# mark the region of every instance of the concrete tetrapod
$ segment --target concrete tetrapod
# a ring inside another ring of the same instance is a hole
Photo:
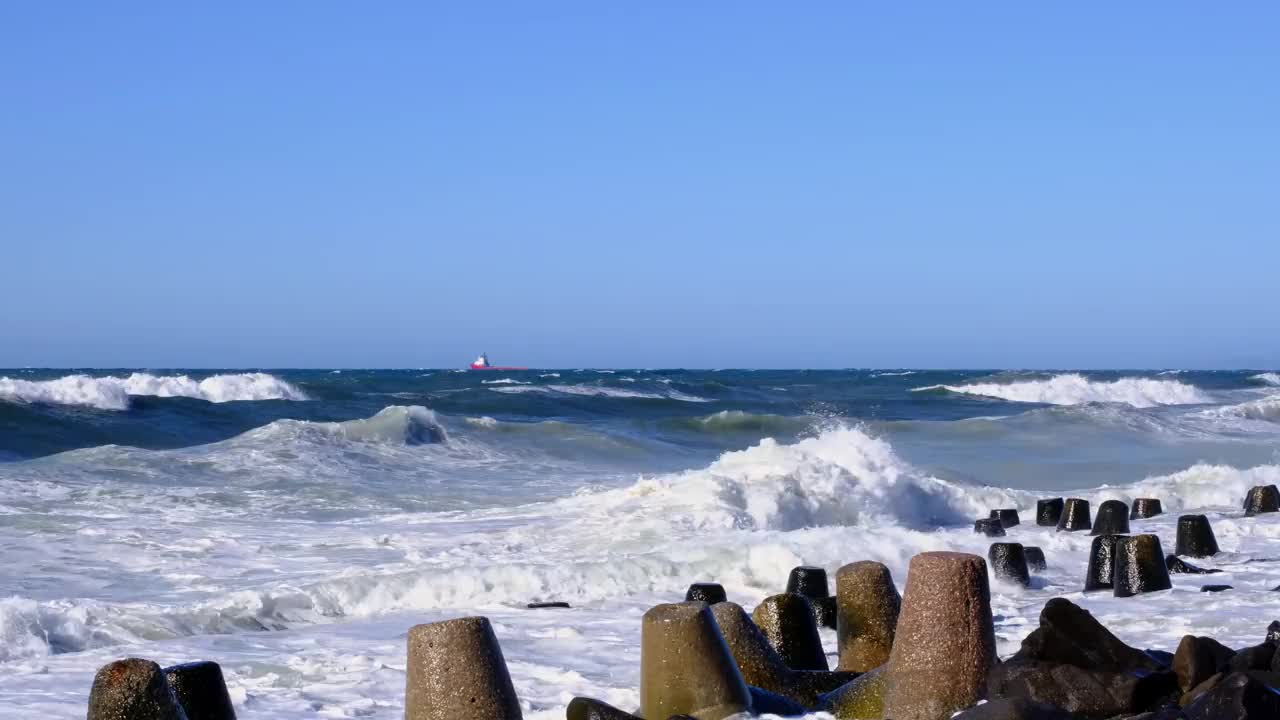
[[[188,720],[237,720],[234,710],[221,668],[216,662],[206,661],[199,661],[168,667],[163,670],[176,698],[188,716]]]
[[[187,716],[172,691],[160,666],[152,661],[138,658],[126,658],[108,664],[99,669],[95,676],[90,693],[87,715],[88,720],[187,720]]]
[[[786,664],[760,629],[738,604],[725,602],[712,606],[711,610],[733,658],[744,680],[748,685],[768,691],[806,707],[814,706],[821,695],[847,683],[855,677],[854,673],[794,670]]]
[[[487,617],[465,617],[414,626],[408,633],[408,659],[406,673],[405,720],[451,720],[464,717],[474,720],[522,720],[521,709],[499,644]]]
[[[815,619],[813,608],[808,598],[796,593],[789,592],[768,597],[759,604],[752,613],[752,618],[789,667],[798,670],[808,670],[825,671],[829,668]]]
[[[843,566],[836,574],[837,598],[837,631],[840,671],[867,672],[887,662],[892,647],[901,605],[901,598],[894,584],[889,569],[881,563],[872,561],[860,561]]]
[[[701,602],[658,604],[645,613],[642,621],[640,694],[641,698],[641,716],[647,719],[664,719],[673,715],[688,714],[703,720],[717,720],[752,709],[751,696],[708,604]]]
[[[946,720],[955,712],[969,707],[985,696],[988,672],[996,659],[994,631],[986,561],[979,556],[953,552],[926,552],[916,555],[910,562],[905,593],[890,659],[885,691],[884,716],[896,720]]]

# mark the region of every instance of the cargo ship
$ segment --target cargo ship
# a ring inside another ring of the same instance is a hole
[[[528,367],[496,366],[491,365],[486,353],[481,353],[477,359],[470,364],[469,370],[485,370],[508,371],[519,371],[528,370]]]

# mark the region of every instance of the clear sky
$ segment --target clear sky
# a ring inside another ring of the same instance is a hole
[[[523,2],[268,2],[9,2],[0,4],[0,366],[460,366],[485,349],[496,363],[543,366],[952,367],[1273,367],[1280,364],[1280,11],[1276,2],[966,3]]]

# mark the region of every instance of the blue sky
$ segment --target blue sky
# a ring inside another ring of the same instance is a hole
[[[498,362],[550,366],[1266,367],[1280,365],[1280,51],[1275,41],[1280,11],[1275,3],[804,3],[228,3],[66,3],[0,4],[0,366],[459,366],[484,349]]]

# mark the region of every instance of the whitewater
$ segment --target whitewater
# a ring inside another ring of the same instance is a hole
[[[1013,653],[1049,597],[1063,596],[1085,606],[1127,643],[1172,651],[1183,634],[1211,635],[1233,646],[1253,645],[1280,610],[1280,517],[1245,518],[1239,503],[1251,486],[1280,482],[1280,420],[1274,371],[1208,372],[1005,373],[972,371],[533,371],[498,377],[467,372],[332,371],[0,371],[0,627],[0,713],[7,717],[80,718],[96,667],[122,656],[143,656],[165,664],[208,658],[222,663],[238,713],[245,718],[397,718],[403,715],[405,631],[414,624],[475,613],[492,618],[528,719],[562,718],[571,697],[585,694],[628,709],[638,706],[639,618],[653,604],[680,599],[691,581],[716,581],[747,608],[782,588],[791,567],[879,560],[902,588],[912,554],[948,548],[985,555],[990,539],[972,533],[972,521],[994,508],[1019,507],[1024,521],[1006,539],[1043,547],[1050,567],[1028,588],[992,583],[998,650]],[[1174,590],[1126,599],[1081,592],[1090,537],[1033,525],[1035,500],[1058,495],[1102,500],[1161,497],[1166,514],[1134,524],[1171,548],[1179,512],[1206,512],[1224,553],[1197,563],[1224,570],[1212,576],[1173,575]],[[530,610],[527,602],[566,600],[572,608]],[[1228,593],[1199,593],[1207,582],[1234,585]]]

